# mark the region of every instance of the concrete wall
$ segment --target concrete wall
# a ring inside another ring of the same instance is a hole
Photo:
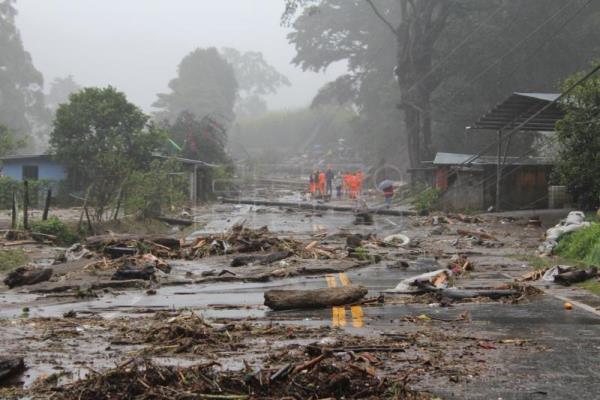
[[[38,166],[38,180],[49,180],[60,181],[66,179],[66,169],[60,164],[54,161],[41,159],[20,159],[18,160],[6,160],[2,166],[2,175],[17,180],[22,180],[23,178],[22,172],[25,165]]]
[[[479,210],[484,209],[484,194],[483,185],[481,184],[483,173],[482,171],[458,171],[448,183],[448,190],[443,193],[441,201],[441,205],[444,211]]]

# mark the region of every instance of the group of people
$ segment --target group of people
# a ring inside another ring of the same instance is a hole
[[[335,173],[329,165],[325,171],[316,170],[309,176],[310,192],[313,197],[324,197],[331,198],[333,195],[333,190],[335,187],[337,199],[341,199],[347,196],[351,199],[356,199],[362,192],[363,188],[364,176],[363,172],[359,171],[355,173],[349,172],[339,173]]]

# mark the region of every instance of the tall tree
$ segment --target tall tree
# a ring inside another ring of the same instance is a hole
[[[177,118],[174,123],[167,127],[172,138],[177,142],[182,144],[182,152],[184,157],[191,159],[217,164],[222,164],[230,162],[225,150],[227,142],[227,131],[223,121],[218,120],[216,116],[210,115],[199,118],[190,112],[184,111]]]
[[[30,54],[25,51],[20,34],[15,24],[15,19],[17,12],[14,6],[16,0],[0,0],[0,122],[14,130],[18,135],[23,136],[30,133],[33,127],[47,121],[48,114],[44,106],[43,83],[43,76],[34,66]]]
[[[182,144],[182,152],[183,157],[194,160],[199,160],[204,162],[218,165],[223,167],[224,172],[229,173],[233,171],[233,165],[230,158],[225,149],[227,142],[227,133],[226,122],[221,119],[216,115],[211,114],[207,115],[202,118],[198,118],[190,112],[184,111],[177,118],[174,123],[166,128],[173,139]],[[206,202],[212,194],[212,180],[214,176],[214,167],[200,168],[197,172],[198,181],[196,186],[199,199]]]
[[[557,134],[559,146],[559,161],[557,167],[557,172],[562,184],[566,185],[568,189],[580,207],[586,210],[597,209],[600,205],[600,77],[595,76],[579,86],[562,102],[566,112],[565,118],[557,124]],[[583,76],[578,74],[566,80],[563,86],[565,89],[571,86]]]
[[[52,81],[48,95],[46,97],[46,104],[52,112],[55,112],[61,103],[62,104],[67,103],[70,95],[77,92],[81,90],[82,88],[74,79],[72,75],[68,75],[67,77],[63,78],[56,78]]]
[[[96,210],[97,219],[102,219],[106,207],[117,194],[130,173],[147,168],[150,163],[153,151],[158,149],[164,145],[165,134],[149,123],[149,117],[133,104],[128,102],[124,94],[111,87],[105,88],[87,88],[71,96],[68,103],[60,105],[57,111],[50,142],[52,151],[68,168],[69,176],[75,183],[90,189],[90,195]]]
[[[238,86],[232,66],[224,60],[215,47],[206,49],[197,49],[184,57],[178,68],[178,76],[169,82],[170,93],[158,94],[158,100],[152,105],[162,111],[157,112],[158,119],[166,119],[172,122],[183,112],[187,111],[201,118],[212,113],[222,114],[226,119],[232,119]]]
[[[24,140],[20,140],[16,138],[14,134],[9,128],[5,126],[0,124],[0,156],[9,155],[18,149],[24,146],[25,144]]]
[[[262,53],[251,51],[243,53],[233,48],[223,48],[221,52],[226,61],[232,65],[239,87],[238,97],[235,110],[237,115],[251,115],[264,114],[267,110],[266,102],[263,97],[266,95],[276,93],[282,86],[291,86],[288,78],[282,74],[265,60]]]
[[[349,94],[362,97],[361,116],[373,121],[373,115],[390,118],[394,111],[366,114],[365,109],[377,110],[378,94],[390,91],[389,77],[394,69],[398,93],[389,92],[389,101],[380,106],[401,109],[402,124],[386,119],[392,125],[396,125],[396,142],[405,142],[410,150],[411,166],[431,157],[436,145],[451,150],[478,150],[480,143],[491,138],[485,135],[465,139],[464,128],[489,108],[514,91],[554,91],[560,77],[581,69],[598,50],[598,41],[592,39],[600,34],[598,19],[600,3],[587,0],[532,0],[525,3],[494,0],[483,2],[475,0],[287,0],[288,8],[283,20],[294,28],[289,37],[298,52],[294,62],[308,69],[322,69],[336,61],[347,61],[350,72],[320,94],[336,95],[343,99]],[[374,82],[379,82],[381,91],[374,87]],[[368,78],[370,89],[365,89]]]

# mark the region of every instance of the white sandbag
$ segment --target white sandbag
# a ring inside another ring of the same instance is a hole
[[[545,242],[540,245],[538,249],[538,252],[543,255],[550,255],[555,247],[556,247],[561,237],[567,233],[573,232],[592,225],[590,223],[585,221],[585,214],[580,211],[574,211],[569,213],[566,219],[555,226],[547,230]]]

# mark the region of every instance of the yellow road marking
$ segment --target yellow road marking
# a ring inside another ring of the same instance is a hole
[[[345,273],[342,272],[338,274],[339,276],[340,281],[342,282],[343,286],[347,286],[351,283],[349,278],[348,277]]]
[[[332,310],[332,325],[333,327],[337,327],[341,326],[339,307],[333,307]],[[337,283],[334,275],[327,275],[326,278],[327,283],[329,288],[333,288],[337,287]],[[345,312],[344,314],[344,326],[345,324]]]
[[[346,326],[347,322],[346,321],[346,311],[345,307],[334,307],[337,308],[338,315],[339,325],[343,327]]]
[[[364,314],[363,310],[361,306],[352,306],[351,309],[352,317],[352,321],[353,327],[357,328],[361,328],[364,327]]]
[[[351,306],[352,321],[353,327],[358,328],[364,327],[364,314],[363,310],[361,306]],[[344,273],[342,272],[338,274],[340,280],[345,287],[351,284],[349,277]],[[344,317],[345,320],[345,314]]]
[[[329,288],[333,288],[337,287],[337,285],[336,280],[334,275],[327,275],[326,278],[328,285]]]

